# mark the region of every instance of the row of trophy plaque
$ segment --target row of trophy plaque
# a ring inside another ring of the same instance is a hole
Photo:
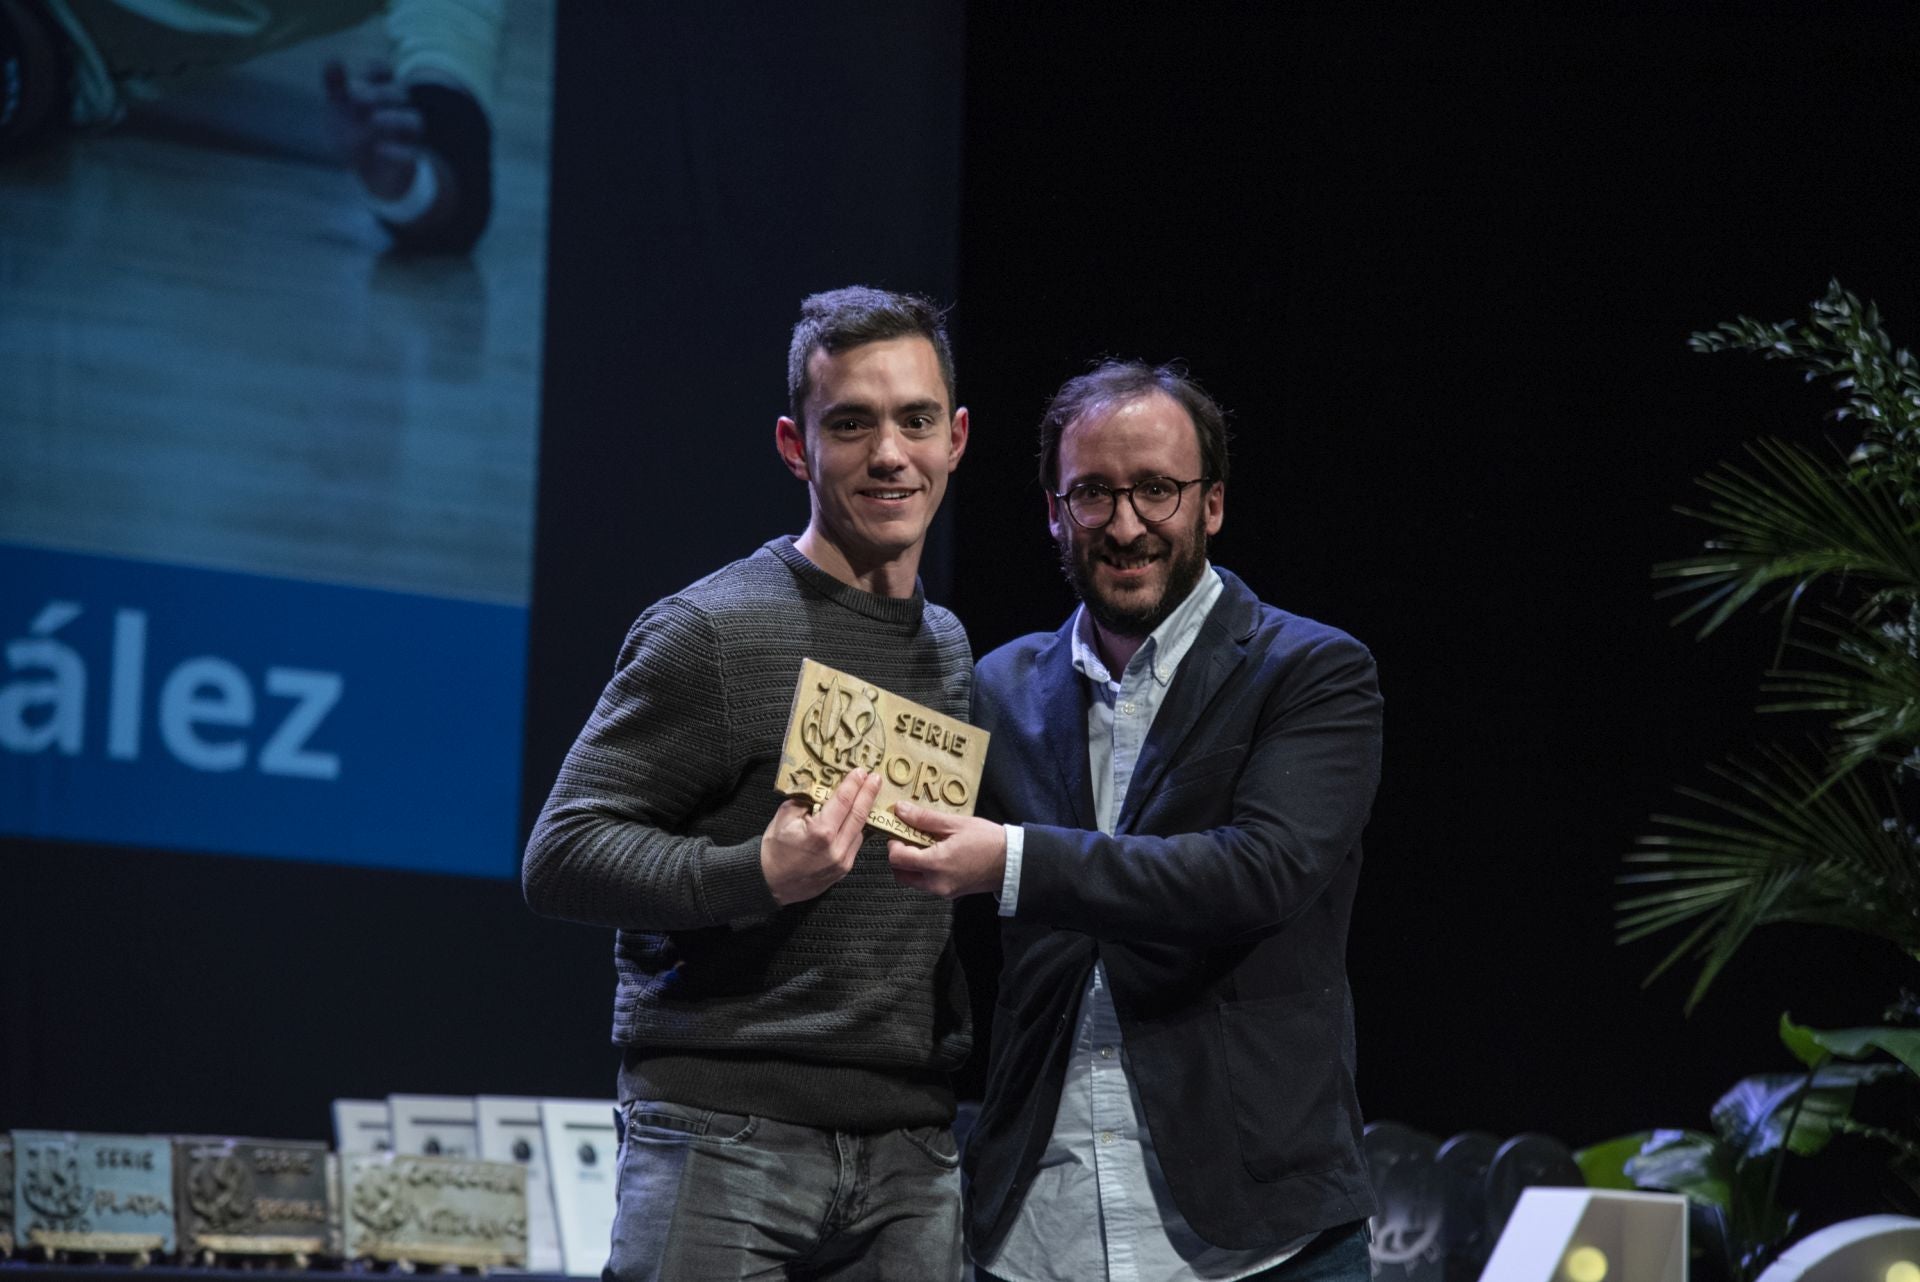
[[[333,1103],[334,1150],[322,1142],[91,1134],[25,1130],[0,1135],[0,1254],[230,1265],[260,1262],[306,1267],[327,1263],[525,1270],[540,1274],[598,1275],[606,1258],[615,1208],[617,1137],[612,1102],[495,1096],[392,1095],[385,1100],[338,1100]],[[1471,1131],[1445,1142],[1391,1121],[1369,1125],[1363,1145],[1379,1203],[1371,1245],[1375,1276],[1414,1282],[1458,1282],[1477,1277],[1524,1188],[1585,1183],[1566,1146],[1545,1136],[1525,1135],[1502,1141]]]
[[[497,1096],[465,1097],[394,1095],[385,1100],[337,1100],[333,1106],[335,1143],[186,1136],[116,1135],[33,1130],[0,1131],[0,1259],[14,1254],[58,1260],[101,1258],[143,1264],[162,1259],[209,1265],[269,1264],[305,1268],[333,1263],[598,1275],[605,1260],[614,1213],[617,1139],[612,1102]]]

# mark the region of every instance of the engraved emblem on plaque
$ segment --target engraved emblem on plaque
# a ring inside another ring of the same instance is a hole
[[[816,765],[824,768],[820,778],[809,778],[805,783],[823,782],[829,770],[834,777],[856,768],[879,769],[884,762],[886,739],[880,721],[879,690],[857,679],[830,669],[822,669],[812,682],[812,699],[801,719],[801,743]]]
[[[378,1238],[390,1237],[407,1224],[407,1214],[402,1205],[399,1175],[390,1167],[376,1167],[365,1169],[355,1184],[349,1212],[354,1224]]]
[[[31,1211],[54,1220],[69,1220],[80,1216],[88,1201],[88,1189],[82,1181],[77,1151],[68,1143],[27,1143],[22,1152],[20,1201]]]
[[[253,1189],[249,1171],[236,1156],[224,1154],[191,1162],[188,1184],[187,1208],[206,1230],[216,1232],[228,1231],[246,1224],[252,1217]]]
[[[818,807],[842,778],[856,768],[878,772],[882,784],[866,823],[884,832],[921,845],[932,844],[932,838],[902,822],[891,810],[902,799],[963,816],[973,814],[990,735],[957,718],[946,716],[851,675],[807,659],[803,661],[790,715],[775,787],[787,795],[809,797]]]
[[[154,1137],[27,1131],[12,1132],[15,1162],[13,1190],[17,1220],[15,1231],[19,1244],[53,1253],[76,1252],[135,1256],[141,1262],[158,1252],[172,1252],[176,1241],[171,1143]]]

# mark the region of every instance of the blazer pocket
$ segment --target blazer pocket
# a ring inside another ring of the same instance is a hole
[[[1346,1002],[1338,989],[1266,1000],[1224,1004],[1218,1009],[1224,1061],[1242,1163],[1254,1179],[1268,1183],[1357,1160],[1351,1134],[1357,1112],[1349,1066]]]

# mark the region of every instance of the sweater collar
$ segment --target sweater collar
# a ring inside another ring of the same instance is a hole
[[[916,577],[913,594],[906,598],[881,597],[843,582],[812,562],[794,546],[793,535],[781,535],[763,546],[784,563],[804,586],[846,608],[884,623],[898,626],[910,631],[919,629],[926,601],[921,581]]]

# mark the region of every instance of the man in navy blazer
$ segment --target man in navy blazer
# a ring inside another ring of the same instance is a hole
[[[1380,762],[1381,703],[1370,653],[1342,631],[1261,603],[1241,580],[1207,562],[1207,539],[1222,527],[1228,460],[1222,411],[1180,368],[1110,361],[1062,387],[1041,423],[1042,471],[1051,528],[1082,606],[1057,633],[1028,635],[990,654],[976,669],[975,719],[992,734],[979,817],[963,819],[901,803],[900,817],[939,838],[926,850],[895,841],[889,853],[900,880],[948,897],[990,892],[1000,900],[1004,960],[984,1108],[967,1146],[969,1247],[985,1276],[1019,1282],[1059,1279],[1269,1279],[1360,1282],[1369,1276],[1364,1220],[1375,1210],[1360,1146],[1351,1001],[1345,967],[1348,925]]]

